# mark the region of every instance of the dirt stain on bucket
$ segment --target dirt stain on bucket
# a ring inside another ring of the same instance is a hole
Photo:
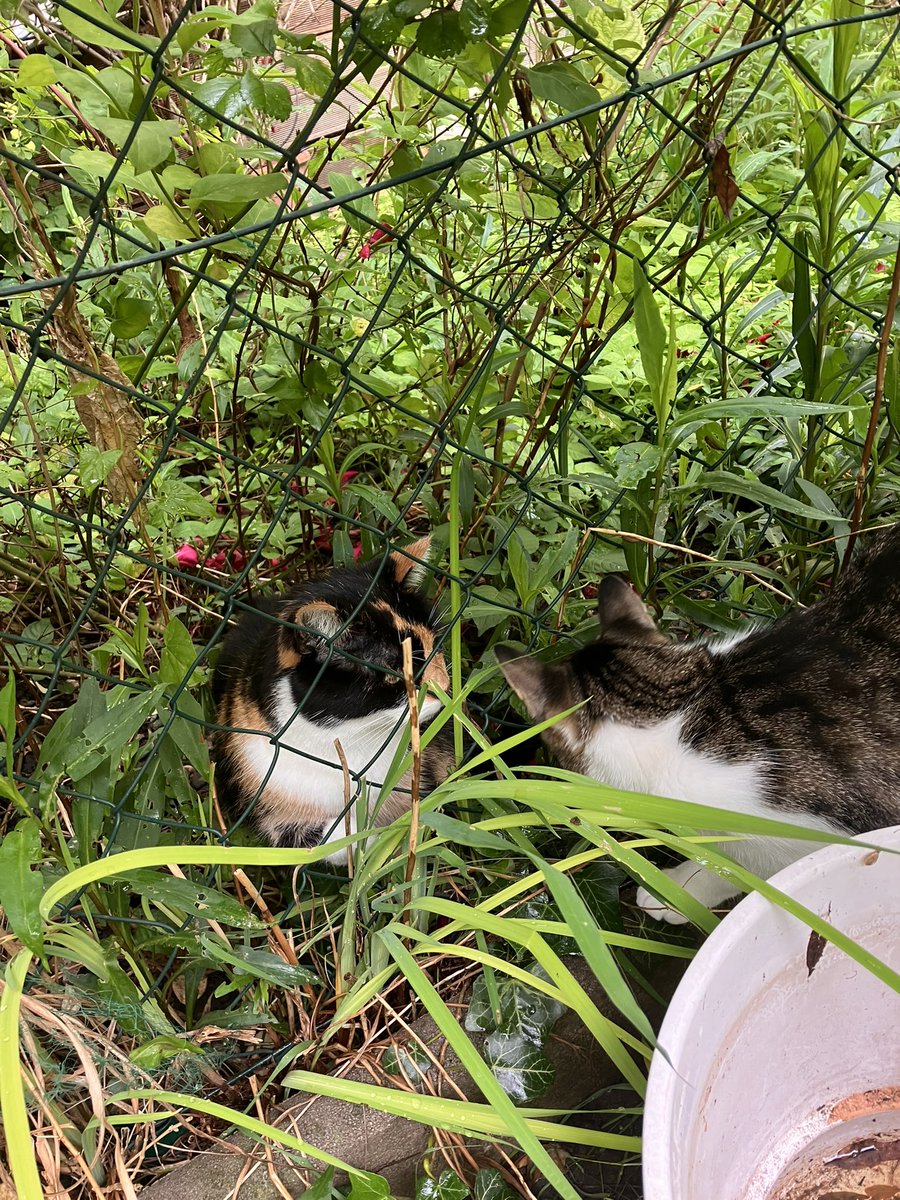
[[[824,1158],[821,1151],[811,1153],[807,1150],[790,1165],[770,1194],[769,1200],[900,1200],[900,1135],[857,1139],[833,1150]]]

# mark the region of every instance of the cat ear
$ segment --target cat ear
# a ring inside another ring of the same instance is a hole
[[[604,634],[620,634],[645,638],[649,634],[657,634],[657,629],[643,602],[627,580],[620,576],[612,575],[603,578],[599,586],[597,607]]]
[[[293,614],[293,622],[328,638],[334,638],[340,630],[343,623],[334,606],[324,601],[314,601],[299,607]]]
[[[427,573],[427,565],[431,550],[431,536],[428,535],[407,546],[401,551],[392,551],[390,556],[395,582],[407,591],[415,591],[420,587]]]
[[[282,626],[279,630],[278,665],[281,670],[290,670],[298,666],[303,659],[313,652],[323,659],[342,631],[345,623],[333,605],[323,601],[311,601],[294,609],[286,608],[281,614],[283,620],[291,622],[291,626]]]
[[[550,677],[554,668],[528,655],[524,655],[510,647],[499,645],[494,650],[499,665],[509,685],[524,704],[529,715],[534,721],[540,721],[545,717],[547,709]]]

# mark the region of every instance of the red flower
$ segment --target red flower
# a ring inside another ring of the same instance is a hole
[[[348,485],[351,480],[357,476],[359,472],[355,470],[347,470],[342,475],[340,481],[340,485],[342,488]]]
[[[239,571],[243,569],[247,561],[247,555],[239,548],[235,548],[231,554],[231,560],[233,568]]]
[[[226,551],[220,550],[215,553],[206,559],[205,567],[216,570],[224,570],[226,559]]]
[[[383,228],[377,228],[373,230],[359,251],[359,258],[364,261],[369,259],[374,248],[381,242],[385,240],[391,240],[392,236],[391,232],[392,226],[385,222]]]
[[[881,273],[885,272],[886,268],[886,264],[881,261],[875,262],[875,264],[873,269],[875,273]]]
[[[175,556],[178,564],[182,569],[188,569],[197,567],[199,563],[199,556],[195,546],[188,544],[183,544],[176,552]]]

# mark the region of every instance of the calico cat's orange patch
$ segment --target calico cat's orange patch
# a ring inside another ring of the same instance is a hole
[[[242,731],[258,729],[260,733],[234,732],[228,735],[227,750],[237,778],[246,795],[257,798],[263,824],[276,828],[281,825],[310,824],[323,821],[326,817],[317,806],[307,802],[294,791],[287,792],[270,779],[266,780],[253,761],[253,750],[258,747],[258,738],[268,738],[267,723],[259,707],[247,696],[239,692],[232,696],[228,720],[233,729]],[[283,748],[281,753],[292,753]],[[273,756],[276,748],[273,744]]]
[[[422,564],[414,559],[426,560],[432,543],[430,537],[423,537],[406,547],[403,553],[392,551],[389,556],[393,562],[395,579],[398,584],[402,584],[413,569],[418,567]]]

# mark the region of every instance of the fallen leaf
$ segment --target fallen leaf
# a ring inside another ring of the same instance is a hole
[[[77,311],[74,287],[59,307],[52,326],[61,353],[68,361],[68,374],[73,388],[86,382],[90,385],[88,391],[77,390],[74,399],[75,408],[92,444],[102,451],[118,450],[122,453],[106,478],[105,485],[114,501],[125,504],[134,498],[142,481],[142,476],[136,450],[144,431],[144,420],[128,394],[131,385],[114,358],[105,352],[97,352],[86,327]]]
[[[720,137],[716,137],[708,143],[707,149],[712,158],[710,177],[710,189],[718,201],[726,219],[730,220],[734,204],[740,194],[739,189],[731,170],[729,150]]]
[[[823,954],[827,941],[822,935],[815,931],[812,931],[809,938],[806,955],[806,963],[808,970],[808,977],[811,976]]]

